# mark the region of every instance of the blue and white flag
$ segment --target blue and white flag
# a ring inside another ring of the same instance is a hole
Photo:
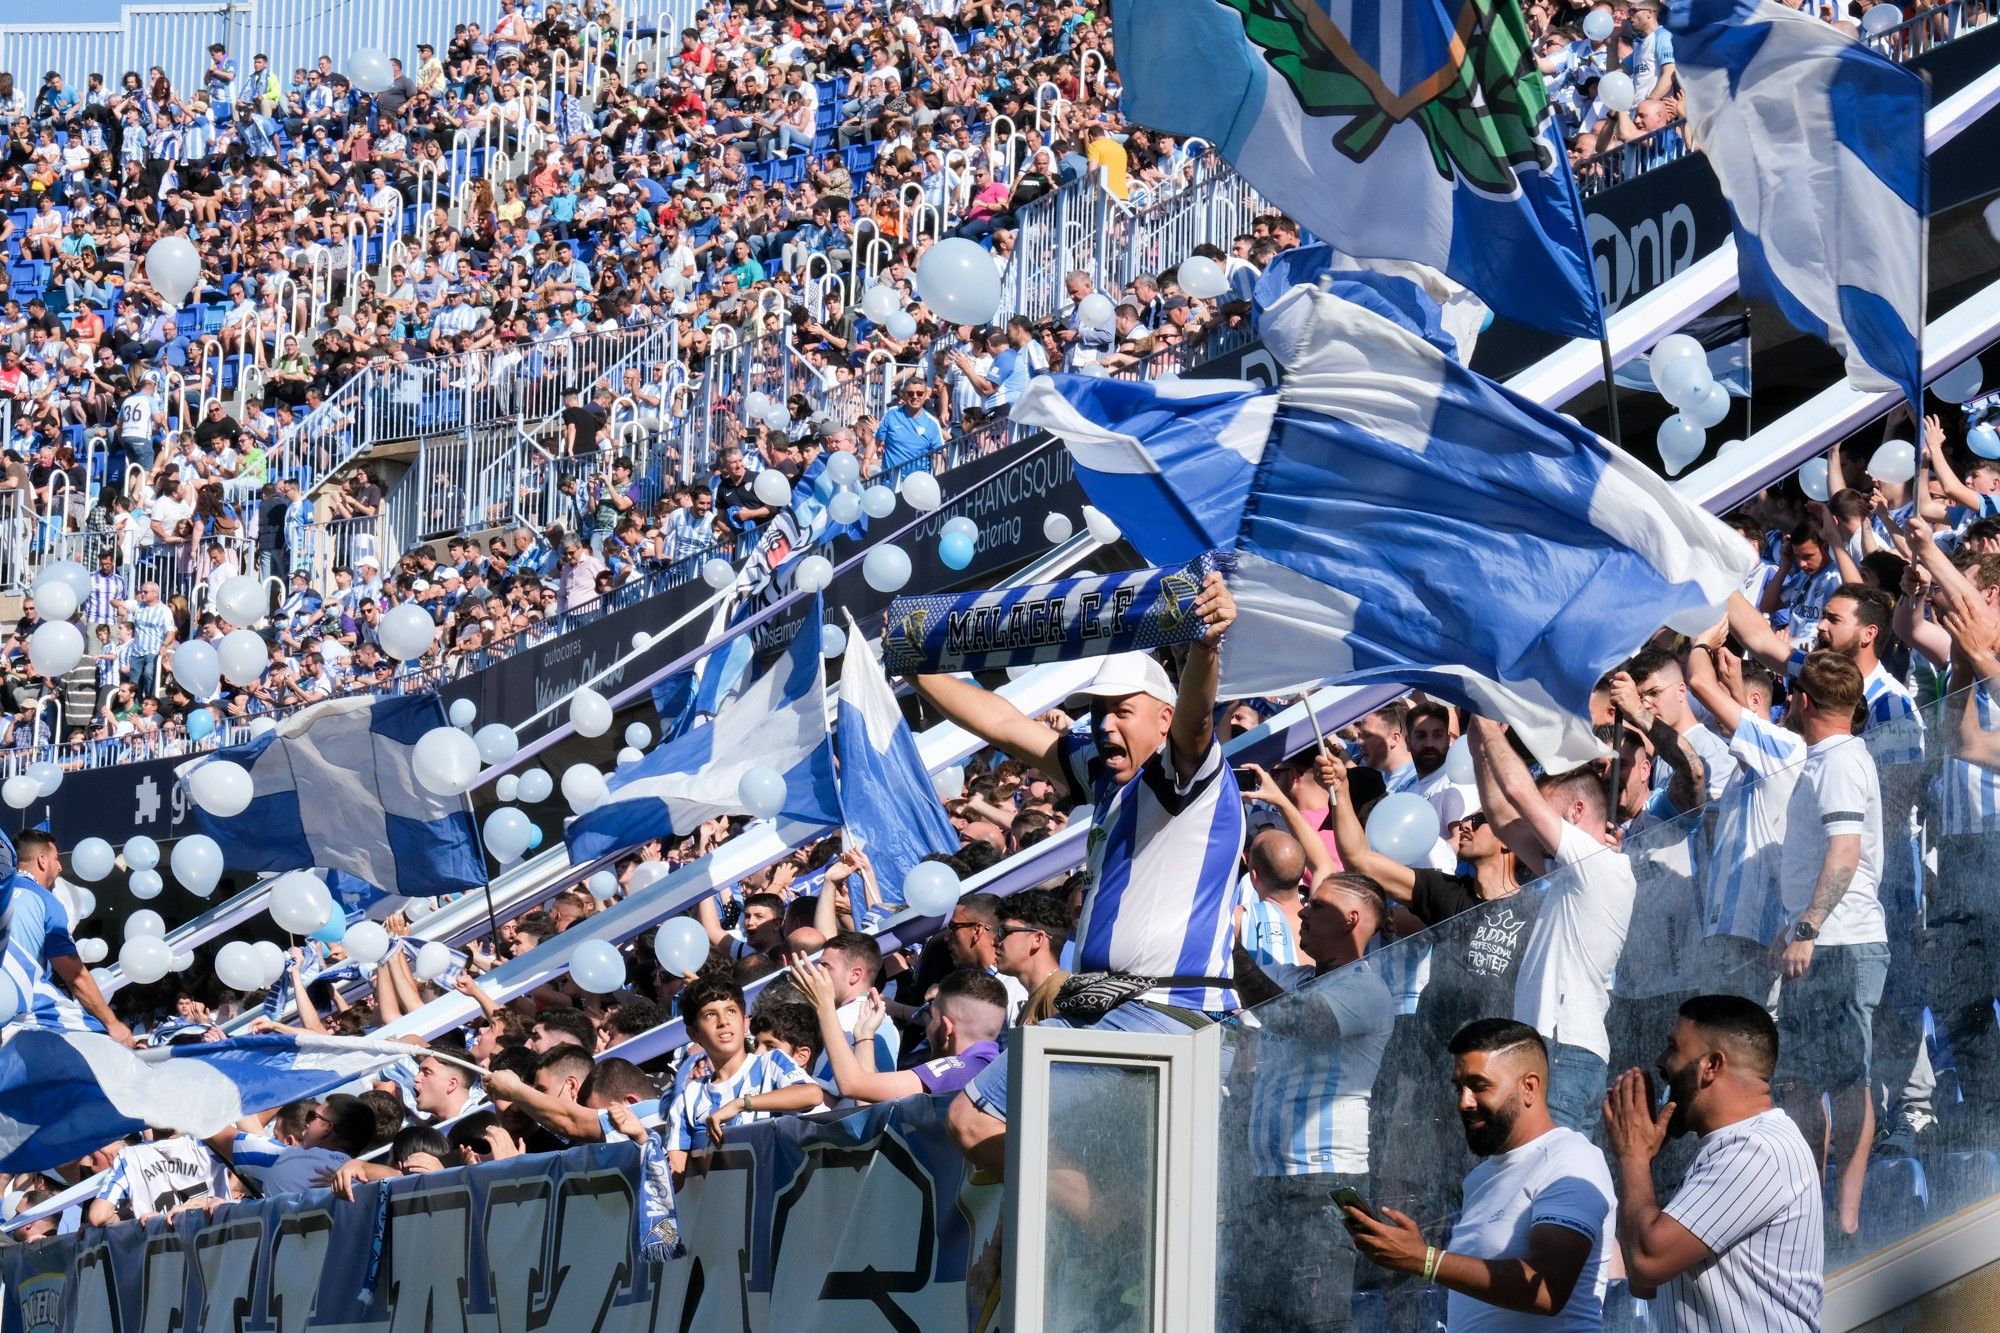
[[[1470,363],[1477,336],[1492,320],[1492,312],[1476,295],[1430,266],[1402,260],[1358,259],[1339,254],[1328,244],[1318,243],[1290,248],[1277,255],[1259,276],[1253,290],[1253,316],[1261,336],[1280,364],[1289,364],[1288,348],[1281,346],[1285,333],[1265,318],[1295,286],[1325,283],[1337,295],[1368,306],[1413,330],[1465,365]]]
[[[916,864],[931,854],[956,852],[960,842],[939,800],[883,667],[850,616],[837,711],[840,798],[848,842],[868,853],[884,900],[901,903],[903,881]],[[857,921],[863,915],[861,902],[851,899]]]
[[[1510,0],[1128,0],[1113,11],[1125,112],[1131,120],[1212,144],[1266,198],[1347,255],[1421,262],[1470,288],[1498,313],[1524,325],[1571,336],[1602,337],[1603,317],[1578,194],[1520,9]]]
[[[1850,384],[1871,393],[1899,387],[1921,415],[1922,376],[1918,344],[1925,317],[1923,282],[1929,186],[1924,124],[1928,95],[1923,79],[1808,13],[1759,0],[1672,0],[1667,13],[1691,137],[1700,144],[1732,211],[1743,292],[1772,301],[1796,328],[1827,340],[1844,358]]]
[[[571,822],[564,833],[573,863],[581,864],[655,838],[690,833],[708,818],[743,812],[737,789],[746,771],[756,766],[776,770],[786,781],[782,817],[819,825],[839,824],[840,816],[826,706],[819,597],[783,656],[720,709],[712,721],[616,770],[608,779],[609,794],[600,805]]]
[[[1035,377],[1010,412],[1015,424],[1046,429],[1065,442],[1081,485],[1095,506],[1111,517],[1149,565],[1176,566],[1231,543],[1276,401],[1259,386],[1245,381],[1203,379],[1137,382],[1059,374]]]
[[[1755,559],[1741,539],[1632,458],[1577,425],[1460,366],[1429,343],[1367,308],[1315,293],[1312,350],[1289,374],[1240,529],[1230,583],[1240,612],[1223,648],[1221,690],[1228,697],[1282,693],[1312,684],[1390,682],[1416,687],[1511,723],[1545,766],[1565,769],[1598,753],[1587,719],[1589,693],[1599,677],[1665,624],[1691,632],[1713,625]]]
[[[217,1132],[243,1116],[326,1093],[410,1054],[408,1044],[364,1039],[265,1033],[217,1043],[182,1044],[135,1052],[98,1033],[53,1033],[32,1028],[16,1033],[0,1050],[0,1172],[36,1171],[68,1162],[113,1140],[150,1127],[204,1136]]]
[[[250,771],[254,795],[245,811],[223,819],[196,808],[197,823],[219,845],[225,864],[236,870],[275,871],[320,867],[355,877],[387,894],[406,897],[432,897],[486,884],[483,855],[466,797],[438,797],[416,781],[412,760],[415,743],[426,731],[449,723],[436,695],[338,698],[304,709],[260,737],[180,766],[175,772],[184,783],[201,763],[231,760]]]

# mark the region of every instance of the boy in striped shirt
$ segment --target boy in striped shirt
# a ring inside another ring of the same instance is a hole
[[[722,976],[701,976],[681,994],[681,1011],[695,1042],[707,1057],[710,1072],[690,1077],[672,1099],[663,1128],[673,1174],[677,1181],[684,1174],[690,1154],[721,1145],[729,1126],[767,1119],[775,1114],[820,1108],[825,1094],[809,1073],[779,1049],[752,1054],[741,988]]]

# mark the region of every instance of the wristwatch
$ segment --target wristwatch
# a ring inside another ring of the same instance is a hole
[[[1793,940],[1803,942],[1811,942],[1816,940],[1820,933],[1819,928],[1802,919],[1794,926]]]

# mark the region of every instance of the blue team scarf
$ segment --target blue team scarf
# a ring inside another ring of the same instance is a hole
[[[1199,639],[1202,625],[1191,610],[1206,574],[1222,567],[1223,556],[1208,552],[1176,570],[1148,569],[1064,580],[1024,588],[896,598],[890,605],[884,642],[884,669],[897,675],[988,670],[1147,650]]]

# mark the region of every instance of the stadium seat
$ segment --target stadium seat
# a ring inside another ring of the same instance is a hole
[[[1876,1248],[1910,1234],[1922,1226],[1930,1205],[1930,1187],[1923,1166],[1913,1158],[1878,1158],[1869,1162],[1864,1190],[1867,1203],[1862,1215],[1863,1237],[1869,1249]]]
[[[1939,1215],[1955,1212],[2000,1193],[2000,1153],[1982,1148],[1949,1153],[1937,1165],[1934,1204]]]

